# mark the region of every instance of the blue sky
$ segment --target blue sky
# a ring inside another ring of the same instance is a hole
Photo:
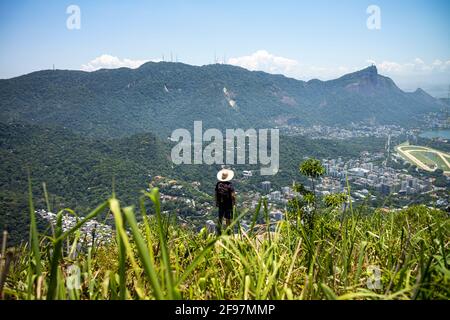
[[[445,95],[450,81],[450,0],[407,0],[385,1],[377,0],[255,1],[182,0],[146,1],[81,0],[13,1],[0,0],[0,78],[8,78],[38,70],[51,68],[54,63],[57,69],[80,69],[90,71],[101,67],[136,66],[145,61],[163,59],[170,60],[171,52],[174,60],[196,65],[211,64],[216,59],[255,70],[262,70],[306,80],[311,78],[330,79],[374,63],[378,66],[379,72],[392,77],[404,90],[412,90],[420,86],[436,95]],[[65,12],[69,5],[77,5],[81,11],[80,29],[68,30],[66,22],[70,15]],[[371,4],[380,7],[381,29],[370,30],[365,23],[370,15],[366,11]]]

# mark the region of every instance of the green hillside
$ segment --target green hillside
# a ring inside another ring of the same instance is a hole
[[[133,136],[109,140],[95,139],[75,134],[66,129],[24,125],[8,125],[0,124],[0,230],[7,226],[14,242],[27,239],[27,214],[28,170],[30,170],[37,209],[46,207],[41,184],[45,183],[50,196],[51,207],[57,210],[69,207],[82,214],[98,205],[98,198],[104,198],[111,194],[114,180],[115,194],[128,203],[137,205],[136,194],[147,188],[153,176],[160,175],[188,183],[197,181],[201,183],[200,190],[211,195],[216,181],[216,174],[220,166],[196,165],[173,166],[170,160],[171,146],[167,140],[162,140],[150,134],[137,134]],[[344,154],[348,157],[357,157],[362,150],[375,151],[383,148],[385,142],[381,139],[362,139],[349,142],[339,142],[327,140],[310,140],[306,138],[281,136],[280,145],[280,172],[271,178],[274,188],[290,185],[293,179],[300,179],[296,170],[297,164],[306,156],[313,157],[337,157]],[[237,181],[238,190],[259,190],[261,182],[268,178],[256,174],[252,179],[245,181]],[[258,166],[235,166],[238,175],[243,170],[259,170]],[[190,197],[195,198],[199,195],[187,192]]]
[[[329,81],[313,80],[306,82],[260,72],[251,72],[241,68],[228,65],[210,65],[199,67],[178,63],[147,63],[135,70],[124,68],[89,72],[56,70],[41,71],[15,78],[0,81],[0,121],[6,123],[14,122],[64,127],[84,135],[107,138],[127,136],[142,132],[152,132],[164,138],[177,128],[187,128],[192,130],[193,121],[202,120],[205,128],[239,128],[272,127],[283,124],[326,124],[331,125],[370,120],[383,124],[401,124],[405,126],[416,124],[421,120],[424,113],[440,110],[442,103],[420,90],[413,93],[406,93],[400,90],[391,79],[379,75],[375,66]]]

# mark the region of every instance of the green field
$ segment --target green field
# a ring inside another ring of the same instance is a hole
[[[437,169],[442,169],[445,174],[450,174],[450,155],[444,152],[427,147],[410,145],[406,144],[402,144],[395,148],[399,155],[404,159],[414,165],[424,170],[431,172]]]

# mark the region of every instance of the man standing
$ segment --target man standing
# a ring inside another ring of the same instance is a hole
[[[221,234],[222,222],[224,217],[227,229],[230,225],[233,217],[233,210],[235,203],[235,190],[233,186],[230,181],[234,175],[234,171],[227,169],[222,169],[217,173],[217,177],[218,181],[215,188],[215,194],[216,206],[218,207],[219,215],[218,226],[217,231],[219,235]]]

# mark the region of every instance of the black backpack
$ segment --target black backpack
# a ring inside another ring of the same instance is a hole
[[[227,183],[219,182],[217,186],[217,193],[218,201],[219,203],[223,203],[227,202],[231,200],[231,184]]]

